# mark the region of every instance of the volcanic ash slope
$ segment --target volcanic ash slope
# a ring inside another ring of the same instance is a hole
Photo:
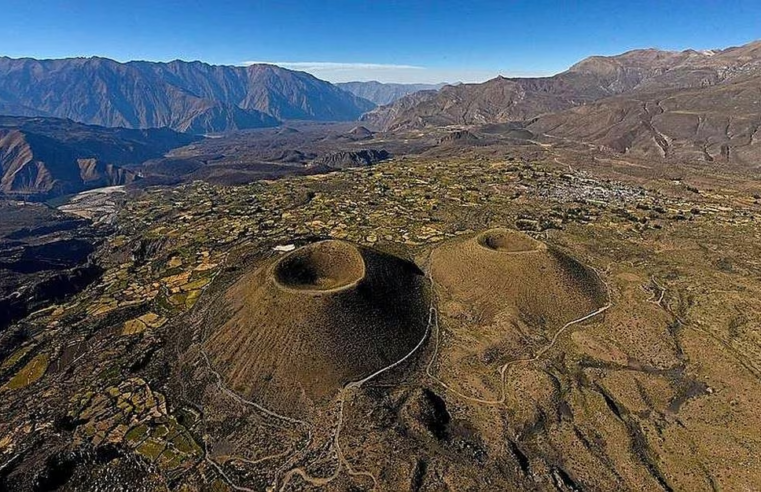
[[[223,317],[204,343],[214,365],[231,389],[276,411],[293,416],[306,416],[311,409],[334,396],[348,382],[359,380],[401,359],[415,347],[426,333],[428,305],[426,278],[414,264],[396,257],[345,242],[331,240],[310,244],[274,261],[269,261],[243,276],[221,297]]]
[[[504,229],[496,229],[443,244],[433,252],[431,267],[441,312],[442,344],[437,364],[442,378],[483,398],[499,398],[498,378],[492,377],[499,366],[510,360],[524,359],[546,346],[562,326],[602,307],[608,301],[604,286],[594,271],[567,255],[520,232]]]

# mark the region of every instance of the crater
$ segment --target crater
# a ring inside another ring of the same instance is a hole
[[[216,367],[226,384],[247,399],[253,399],[273,411],[298,418],[306,418],[329,402],[347,383],[360,380],[402,359],[422,343],[427,332],[430,301],[427,278],[417,265],[407,259],[344,241],[328,240],[306,245],[281,257],[264,260],[245,272],[207,305],[208,335],[203,343],[212,365]]]
[[[481,233],[459,237],[440,243],[430,255],[429,271],[433,284],[437,286],[440,320],[447,328],[447,344],[441,346],[435,354],[441,380],[461,391],[468,385],[471,393],[485,399],[496,400],[509,393],[499,385],[499,379],[473,378],[466,383],[461,382],[463,371],[475,369],[481,374],[496,372],[506,354],[529,350],[526,334],[532,339],[552,340],[567,323],[589,315],[603,307],[608,300],[605,284],[594,269],[586,266],[556,246],[535,240],[524,234],[506,229],[493,229]]]
[[[568,322],[598,309],[607,302],[607,292],[597,273],[565,252],[532,238],[521,232],[501,228],[488,230],[473,236],[459,238],[442,244],[434,250],[430,264],[433,280],[451,295],[441,300],[443,306],[461,306],[460,315],[477,316],[482,320],[484,332],[493,330],[492,323],[517,323],[537,333],[545,332],[552,337],[552,331]],[[504,340],[503,331],[489,333],[496,345]],[[442,309],[442,314],[448,316],[452,309]]]
[[[274,277],[278,285],[283,288],[304,291],[328,292],[345,289],[355,285],[365,277],[365,264],[361,254],[355,246],[344,242],[329,240],[312,244],[299,249],[289,254],[276,263],[274,269]]]
[[[546,249],[542,243],[521,232],[504,229],[493,229],[484,232],[478,236],[477,240],[478,244],[487,249],[495,251],[510,253],[517,253],[537,251]]]

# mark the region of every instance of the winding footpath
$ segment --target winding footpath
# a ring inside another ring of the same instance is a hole
[[[600,315],[613,306],[609,287],[598,271],[594,270],[601,282],[605,285],[608,302],[598,309],[567,323],[558,330],[550,341],[532,357],[508,361],[499,368],[501,395],[498,400],[488,400],[466,395],[453,388],[438,378],[433,372],[433,367],[437,360],[440,346],[441,330],[439,324],[439,315],[436,305],[436,285],[432,277],[430,265],[432,255],[429,256],[424,267],[431,291],[431,298],[426,329],[419,342],[402,358],[359,380],[348,382],[340,391],[338,402],[338,413],[334,431],[330,440],[338,463],[332,474],[326,477],[311,476],[303,466],[292,467],[280,477],[276,476],[268,491],[285,491],[293,479],[297,476],[310,485],[321,487],[329,484],[340,477],[342,470],[352,477],[363,477],[372,481],[374,490],[379,490],[379,483],[377,478],[372,472],[355,470],[345,457],[340,441],[341,433],[345,423],[345,408],[347,400],[366,383],[395,368],[406,362],[418,352],[435,330],[435,342],[433,354],[426,367],[426,375],[441,386],[448,392],[472,402],[489,405],[497,405],[504,404],[507,398],[506,387],[506,372],[511,366],[521,363],[531,363],[540,359],[555,346],[560,337],[571,327]],[[290,456],[278,470],[278,475],[286,468],[297,461],[312,444],[313,430],[312,424],[306,421],[282,415],[255,402],[244,398],[225,386],[221,375],[213,367],[205,350],[199,349],[210,371],[216,379],[218,389],[227,396],[244,405],[251,406],[262,413],[279,421],[285,425],[306,426],[309,430],[306,444],[296,451],[288,451],[250,461],[236,456],[230,459],[253,464],[258,464],[268,460]],[[244,492],[253,492],[250,488],[235,485],[220,465],[210,458],[207,451],[205,458],[234,490]]]
[[[369,478],[373,481],[373,490],[378,490],[379,486],[377,478],[372,473],[364,471],[356,471],[346,459],[340,446],[340,435],[345,421],[344,410],[347,398],[354,390],[359,390],[361,386],[384,373],[391,370],[405,362],[421,349],[430,335],[432,325],[437,322],[437,314],[435,306],[435,297],[432,292],[427,325],[424,334],[414,348],[403,357],[362,379],[347,383],[341,390],[339,398],[339,405],[338,420],[332,440],[334,449],[339,463],[332,475],[323,478],[310,476],[301,466],[291,470],[285,475],[279,490],[284,491],[287,486],[296,474],[308,483],[318,486],[325,486],[340,476],[341,471],[345,468],[348,474],[355,477],[362,476]],[[432,291],[434,286],[429,268],[427,275]]]
[[[507,398],[506,385],[506,378],[507,370],[512,366],[521,363],[529,363],[536,362],[555,346],[559,338],[570,327],[588,320],[602,314],[613,306],[609,285],[602,277],[597,270],[593,268],[593,270],[606,289],[607,301],[605,305],[600,308],[581,317],[567,323],[558,330],[553,337],[550,342],[537,352],[535,356],[523,359],[515,359],[507,362],[499,368],[500,382],[500,398],[493,400],[487,400],[463,394],[446,383],[433,374],[432,369],[437,359],[440,342],[440,329],[437,315],[435,320],[436,332],[434,352],[430,361],[426,368],[426,374],[441,386],[448,392],[468,401],[488,405],[499,405],[504,404]]]

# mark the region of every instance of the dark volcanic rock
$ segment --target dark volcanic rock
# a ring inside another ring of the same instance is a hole
[[[20,204],[0,201],[0,214],[4,218],[0,224],[0,331],[35,310],[61,300],[78,292],[101,275],[101,268],[90,260],[100,236],[88,221],[80,219],[40,204]]]
[[[342,151],[333,153],[320,158],[312,162],[311,167],[323,167],[337,169],[360,166],[368,166],[387,159],[391,156],[387,151],[383,150],[366,149],[358,151]]]
[[[410,395],[401,408],[400,413],[400,417],[406,428],[414,434],[421,436],[429,435],[439,440],[447,438],[449,431],[449,426],[451,418],[446,408],[446,404],[443,399],[428,389],[417,389]]]
[[[481,139],[479,137],[469,131],[465,130],[459,130],[450,133],[441,138],[439,141],[440,144],[453,143],[473,143],[478,141]]]
[[[357,126],[351,130],[348,134],[353,138],[357,140],[362,140],[369,139],[373,138],[373,133],[364,126]]]

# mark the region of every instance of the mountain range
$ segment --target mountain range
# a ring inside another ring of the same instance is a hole
[[[761,99],[759,95],[761,76],[747,76],[734,81],[705,87],[682,89],[668,89],[644,92],[638,91],[540,117],[525,127],[535,133],[590,144],[619,153],[631,153],[646,157],[678,158],[711,162],[731,162],[757,168],[761,154],[758,133],[761,122]]]
[[[556,76],[539,78],[496,78],[480,84],[447,85],[438,90],[417,85],[352,83],[336,86],[305,73],[262,64],[245,67],[214,66],[198,62],[118,62],[101,58],[42,60],[0,58],[0,114],[21,115],[0,117],[0,194],[39,199],[96,187],[129,183],[139,175],[139,165],[199,139],[191,134],[218,132],[278,125],[282,120],[355,120],[375,104],[348,91],[379,101],[413,91],[388,104],[365,113],[360,117],[368,126],[389,132],[448,126],[475,128],[481,126],[508,123],[511,131],[522,138],[570,141],[624,154],[739,164],[755,168],[761,157],[758,134],[761,119],[761,41],[744,46],[712,51],[635,50],[616,56],[594,56],[581,61]],[[207,156],[193,157],[195,167],[217,159],[243,167],[257,164],[259,172],[286,161],[269,154],[306,152],[297,160],[301,166],[318,155],[312,147],[295,149],[296,139],[277,132],[276,141],[261,140],[253,150],[234,138]],[[328,136],[318,149],[321,156],[334,151],[363,152],[362,143],[343,150]],[[374,138],[364,127],[363,133],[350,136],[351,143]],[[85,125],[72,120],[96,123],[103,126]],[[246,157],[235,156],[246,147]]]
[[[649,155],[699,157],[709,160],[734,156],[747,160],[756,155],[756,149],[744,149],[733,154],[730,147],[753,144],[759,123],[758,91],[761,86],[761,41],[743,46],[711,51],[688,50],[677,52],[652,49],[636,50],[610,57],[596,56],[585,59],[558,75],[540,78],[497,78],[484,83],[447,86],[436,92],[427,91],[414,93],[364,115],[362,119],[377,128],[389,131],[436,126],[458,125],[462,126],[523,121],[531,131],[582,141],[621,152],[633,151]]]
[[[385,105],[390,104],[403,97],[409,94],[425,90],[431,90],[436,91],[448,84],[444,83],[432,84],[407,84],[385,83],[374,81],[365,81],[367,82],[353,81],[355,82],[336,83],[335,85],[357,96],[368,100],[378,105]]]
[[[306,120],[329,121],[353,120],[372,108],[374,104],[304,72],[293,71],[266,64],[256,64],[246,67],[218,66],[197,62],[174,61],[167,63],[136,61],[121,63],[105,58],[75,58],[54,60],[18,59],[0,57],[0,113],[5,115],[59,117],[89,124],[140,129],[166,127],[182,132],[205,133],[274,126],[285,120]]]
[[[137,175],[121,166],[163,156],[168,150],[194,142],[201,137],[176,132],[166,128],[141,130],[92,126],[61,119],[0,116],[0,193],[7,196],[40,199],[99,187],[128,184],[135,180]]]

